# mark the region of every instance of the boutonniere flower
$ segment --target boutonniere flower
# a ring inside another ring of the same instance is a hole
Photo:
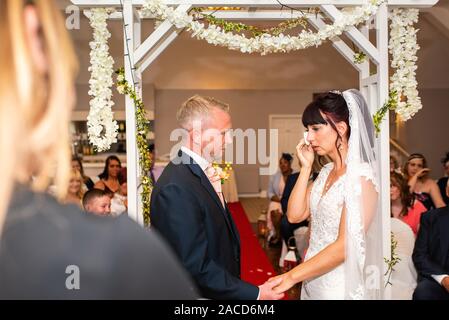
[[[228,172],[232,170],[231,164],[228,162],[226,162],[222,164],[221,165],[217,163],[213,163],[213,166],[215,169],[217,177],[221,180],[221,184],[223,184],[228,180],[230,176],[230,172]]]

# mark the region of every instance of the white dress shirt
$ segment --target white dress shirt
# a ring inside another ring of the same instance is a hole
[[[432,275],[433,278],[441,285],[443,285],[442,282],[444,278],[449,276],[449,275],[445,274],[441,275]]]
[[[181,149],[181,151],[188,155],[200,166],[203,171],[205,171],[208,166],[210,166],[210,162],[190,149],[184,146],[182,146]]]

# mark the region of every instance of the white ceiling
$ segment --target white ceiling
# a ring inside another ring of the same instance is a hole
[[[156,89],[272,89],[287,90],[343,88],[357,84],[357,72],[337,52],[329,43],[316,48],[312,48],[287,54],[279,54],[264,56],[243,54],[219,47],[214,47],[202,41],[190,38],[189,32],[183,32],[160,56],[143,75],[144,83],[153,84]],[[447,58],[449,54],[449,0],[441,0],[437,6],[421,14],[419,25],[420,31],[418,35],[420,45],[418,69],[418,78],[421,88],[449,88],[449,62]],[[81,69],[77,84],[81,87],[86,86],[90,76],[87,70],[89,63],[89,42],[91,38],[91,29],[86,18],[82,17],[81,28],[70,32],[75,43]],[[110,42],[111,52],[116,62],[117,67],[123,64],[123,50],[122,25],[121,21],[110,21],[109,26],[112,36]],[[152,30],[152,22],[147,20],[144,25],[144,35]],[[58,1],[62,9],[70,1]]]

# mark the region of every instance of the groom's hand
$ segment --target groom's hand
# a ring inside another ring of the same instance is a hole
[[[282,279],[277,279],[279,280],[274,280],[265,282],[264,284],[259,286],[259,300],[278,300],[283,298],[285,294],[281,293],[276,293],[272,288],[280,284],[281,280]]]

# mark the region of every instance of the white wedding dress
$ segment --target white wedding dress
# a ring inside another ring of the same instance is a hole
[[[348,152],[345,160],[346,172],[323,194],[324,185],[334,165],[330,163],[323,167],[311,190],[310,198],[311,232],[309,247],[306,254],[305,260],[309,260],[338,239],[340,222],[343,211],[345,210],[345,255],[344,262],[323,275],[303,281],[301,299],[326,300],[344,299],[353,300],[370,299],[383,299],[383,271],[384,261],[382,251],[382,242],[379,237],[382,233],[382,219],[378,181],[380,169],[375,153],[375,145],[374,126],[371,113],[361,93],[353,88],[337,94],[342,95],[348,106],[349,116],[350,135],[348,141]]]
[[[344,204],[344,185],[346,174],[342,175],[330,188],[322,198],[323,189],[329,174],[333,167],[333,163],[329,163],[323,167],[312,188],[310,198],[311,228],[309,247],[306,254],[305,260],[310,259],[337,239],[339,231],[340,220]],[[302,286],[301,297],[302,300],[332,300],[345,298],[345,278],[344,263],[329,272],[317,277],[303,282]]]

